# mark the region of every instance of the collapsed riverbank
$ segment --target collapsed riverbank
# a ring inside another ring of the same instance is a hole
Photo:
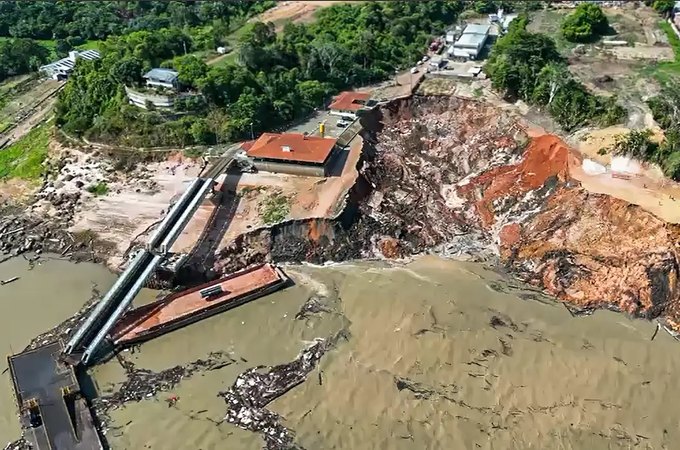
[[[224,273],[240,265],[264,261],[321,263],[365,258],[399,259],[427,252],[466,259],[489,261],[572,306],[574,311],[587,313],[594,308],[608,308],[646,319],[660,319],[673,330],[680,330],[680,303],[678,251],[679,227],[665,222],[643,208],[608,195],[588,192],[569,172],[581,167],[582,157],[555,135],[528,137],[518,118],[478,101],[447,96],[437,97],[416,96],[393,102],[363,118],[364,152],[357,167],[361,176],[349,194],[346,209],[336,218],[291,221],[246,233],[219,254],[215,268]]]
[[[617,309],[636,317],[664,319],[672,328],[677,323],[678,295],[677,229],[641,208],[606,195],[589,193],[570,177],[570,168],[580,164],[580,157],[554,136],[529,137],[514,117],[503,114],[490,105],[454,97],[415,97],[394,102],[364,118],[364,156],[357,166],[361,176],[349,194],[346,207],[337,218],[290,221],[244,234],[218,255],[216,273],[224,273],[259,261],[320,262],[375,258],[396,259],[427,252],[468,259],[491,261],[582,311],[603,308]],[[398,378],[397,389],[413,392],[422,390],[407,379]]]

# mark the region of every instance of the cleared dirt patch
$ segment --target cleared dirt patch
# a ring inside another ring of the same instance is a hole
[[[291,22],[309,22],[313,20],[315,13],[318,9],[340,3],[348,3],[345,1],[290,1],[280,3],[276,6],[255,17],[252,21],[272,22],[275,24],[277,32],[281,31],[286,23]]]

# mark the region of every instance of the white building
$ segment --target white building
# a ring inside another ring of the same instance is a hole
[[[76,51],[70,51],[67,57],[46,65],[40,66],[39,71],[48,77],[57,80],[66,80],[74,68],[77,59],[92,60],[101,58],[99,52],[95,50]]]
[[[160,68],[154,68],[145,74],[143,77],[146,81],[146,85],[150,87],[161,87],[173,90],[178,90],[179,86],[178,79],[178,72],[170,69]]]
[[[507,31],[511,22],[519,16],[516,14],[505,14],[502,8],[495,14],[489,14],[489,22],[493,24],[498,24],[501,28],[503,32]]]
[[[479,58],[479,56],[489,36],[490,25],[484,24],[468,24],[463,31],[462,35],[458,39],[448,50],[449,56],[453,58],[474,60]]]

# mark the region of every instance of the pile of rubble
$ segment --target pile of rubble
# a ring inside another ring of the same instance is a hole
[[[328,348],[331,341],[318,339],[314,344],[302,351],[298,357],[292,362],[272,367],[255,367],[239,375],[230,390],[218,394],[225,399],[228,409],[224,420],[245,429],[263,434],[267,450],[279,450],[295,448],[293,433],[280,423],[280,417],[275,413],[265,409],[266,405],[304,381],[309,373],[315,368],[318,362]]]
[[[97,154],[88,154],[73,150],[65,151],[51,164],[50,172],[51,177],[45,181],[39,192],[35,196],[37,201],[30,207],[33,212],[51,217],[68,227],[73,224],[75,214],[81,210],[83,201],[90,197],[102,194],[107,191],[128,188],[140,191],[154,192],[158,190],[158,184],[152,180],[148,170],[142,166],[136,168],[124,174],[116,170],[116,166],[112,160]]]
[[[39,254],[46,252],[59,253],[63,256],[72,257],[78,260],[95,259],[94,247],[98,244],[92,237],[71,234],[57,224],[33,216],[21,214],[0,215],[0,254],[10,257],[19,255],[28,252]]]
[[[30,450],[33,448],[32,447],[27,440],[23,437],[21,437],[21,438],[13,442],[9,442],[3,449],[4,450]]]

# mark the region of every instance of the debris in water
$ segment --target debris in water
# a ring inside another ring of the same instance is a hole
[[[227,392],[222,392],[218,395],[223,397],[228,406],[225,420],[244,429],[260,433],[264,436],[266,450],[279,450],[295,448],[294,439],[294,433],[281,424],[279,415],[266,409],[266,405],[304,381],[309,373],[315,368],[318,362],[328,348],[330,341],[318,339],[314,344],[302,351],[298,357],[292,362],[272,367],[259,366],[248,370],[238,376],[231,388]]]
[[[137,402],[153,397],[160,392],[169,391],[175,388],[181,380],[190,377],[196,373],[206,371],[217,370],[237,361],[226,352],[211,352],[206,359],[199,359],[184,366],[179,365],[159,372],[154,372],[148,369],[138,368],[130,361],[125,360],[119,353],[116,358],[127,373],[127,380],[114,392],[101,396],[92,402],[101,424],[101,428],[104,432],[110,419],[108,413],[111,409],[115,409],[122,406],[128,402]],[[170,408],[174,406],[180,397],[173,394],[166,399]]]
[[[3,285],[11,283],[20,279],[17,275],[6,280],[0,281],[0,285]]]
[[[295,318],[299,320],[308,318],[310,315],[325,312],[330,312],[330,310],[327,306],[322,303],[322,299],[316,296],[311,296],[300,308],[300,310],[296,313]]]
[[[24,437],[21,437],[21,438],[13,442],[9,442],[3,449],[4,450],[31,450],[32,446],[26,441]]]

